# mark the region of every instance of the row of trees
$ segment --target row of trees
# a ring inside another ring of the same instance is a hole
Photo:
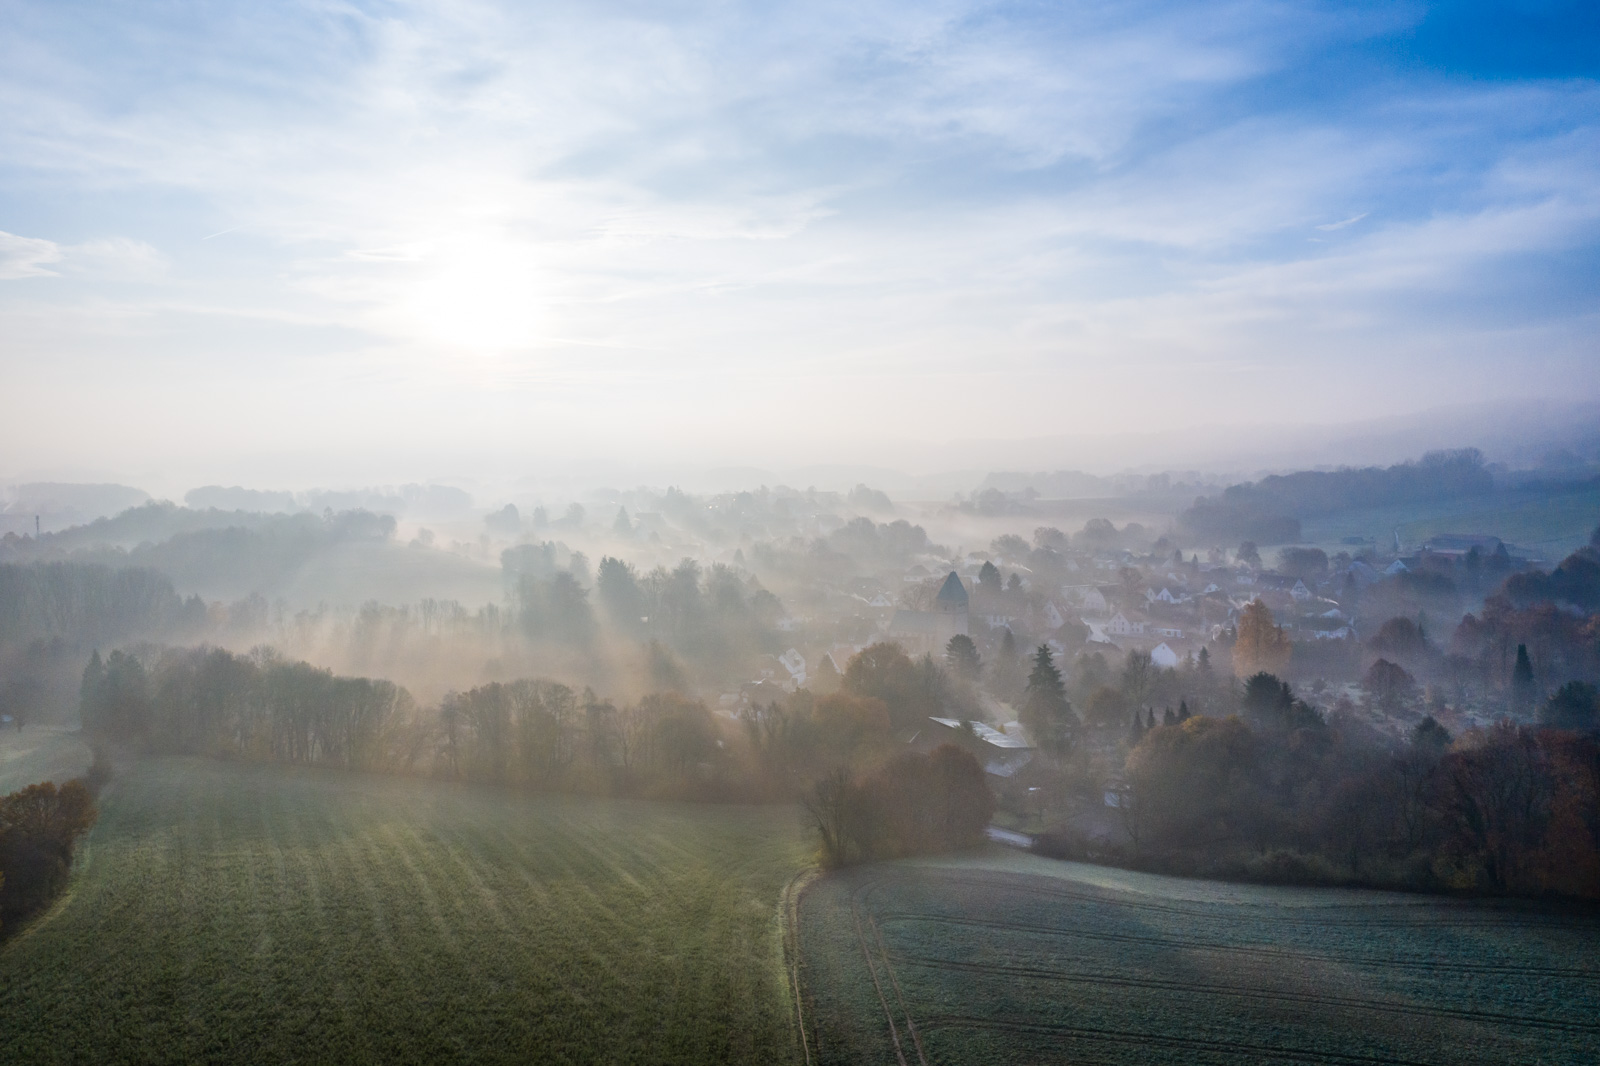
[[[1276,678],[1259,674],[1246,685],[1246,717],[1193,716],[1149,728],[1126,759],[1127,786],[1119,807],[1133,852],[1122,857],[1158,867],[1215,874],[1362,882],[1521,894],[1554,894],[1600,900],[1600,743],[1595,734],[1503,724],[1468,732],[1455,741],[1431,718],[1425,718],[1398,748],[1341,715],[1325,720]]]
[[[65,887],[77,839],[93,825],[97,815],[92,788],[104,775],[103,763],[96,765],[89,780],[75,779],[58,787],[52,782],[35,784],[0,798],[0,931],[42,908]]]
[[[85,668],[80,693],[81,720],[86,731],[155,752],[230,756],[359,770],[402,771],[412,769],[427,752],[429,729],[409,693],[388,681],[340,677],[302,662],[289,662],[267,648],[238,656],[223,649],[203,647],[190,649],[150,649],[143,655],[114,650],[104,662],[96,651]]]
[[[841,768],[826,774],[806,795],[803,802],[819,833],[823,861],[828,866],[971,846],[981,841],[996,805],[978,761],[969,753],[947,743],[926,754],[906,750],[864,774]]]

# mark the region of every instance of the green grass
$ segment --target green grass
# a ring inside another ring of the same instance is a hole
[[[67,897],[0,947],[0,1038],[6,1062],[252,1062],[785,1063],[799,1059],[783,968],[779,902],[786,881],[805,864],[810,841],[793,809],[702,806],[511,795],[432,783],[168,758],[127,767],[103,795],[101,821],[84,843]]]
[[[808,1032],[819,1063],[1251,1063],[1593,1063],[1600,1060],[1600,918],[1559,914],[1524,905],[1483,905],[1383,893],[1237,886],[1113,870],[988,849],[956,860],[892,862],[827,876],[810,886],[801,899],[799,935]]]
[[[63,782],[82,775],[90,765],[92,753],[77,731],[53,727],[30,725],[19,731],[12,728],[0,729],[0,795],[8,794],[29,785],[45,781]]]
[[[1556,562],[1583,545],[1600,522],[1600,488],[1557,493],[1546,490],[1523,490],[1480,497],[1343,513],[1324,518],[1308,519],[1303,524],[1303,542],[1333,551],[1354,550],[1338,542],[1349,535],[1375,538],[1380,549],[1392,548],[1395,529],[1408,550],[1437,533],[1491,534]]]

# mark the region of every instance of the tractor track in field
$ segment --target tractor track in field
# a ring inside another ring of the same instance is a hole
[[[1521,1017],[1514,1015],[1460,1008],[1415,1006],[1401,1002],[1298,992],[1247,986],[1233,986],[1152,978],[1138,978],[1110,973],[1073,973],[1049,969],[960,962],[929,957],[898,955],[899,962],[936,969],[997,976],[1195,994],[1212,997],[1235,998],[1342,1008],[1427,1018],[1574,1033],[1600,1033],[1600,1023],[1569,1022],[1558,1019]]]
[[[1228,1063],[1237,1063],[1241,1053],[1276,1062],[1287,1061],[1335,1066],[1441,1066],[1437,1061],[1428,1062],[1383,1056],[1371,1056],[1228,1041],[1218,1041],[1143,1032],[1006,1019],[994,1019],[957,1015],[933,1015],[924,1018],[923,1031],[971,1029],[1061,1037],[1121,1046],[1132,1045],[1195,1053],[1208,1052],[1223,1057]]]
[[[882,923],[906,923],[917,922],[997,930],[1110,943],[1140,944],[1160,948],[1173,948],[1296,961],[1310,961],[1388,969],[1431,971],[1446,967],[1456,973],[1490,976],[1525,976],[1600,981],[1600,970],[1489,963],[1477,964],[1444,958],[1401,959],[1393,957],[1294,950],[1193,939],[1104,932],[1056,926],[1018,923],[995,919],[968,918],[907,912],[889,912],[876,915]]]

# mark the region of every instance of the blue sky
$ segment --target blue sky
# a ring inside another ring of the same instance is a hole
[[[1517,397],[1600,398],[1600,17],[1594,4],[1255,3],[901,4],[0,3],[0,375],[10,402],[0,435],[13,474],[52,470],[192,471],[194,478],[417,477],[399,464],[558,463],[598,452],[766,461],[913,460],[918,440],[1139,432],[1172,427],[1344,421]]]

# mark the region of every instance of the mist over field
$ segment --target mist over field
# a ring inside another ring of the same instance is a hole
[[[1594,1063],[1600,1036],[1600,16],[1580,3],[685,4],[319,3],[23,3],[0,17],[0,974],[0,1039],[11,1062],[1237,1063],[1241,1062]]]

